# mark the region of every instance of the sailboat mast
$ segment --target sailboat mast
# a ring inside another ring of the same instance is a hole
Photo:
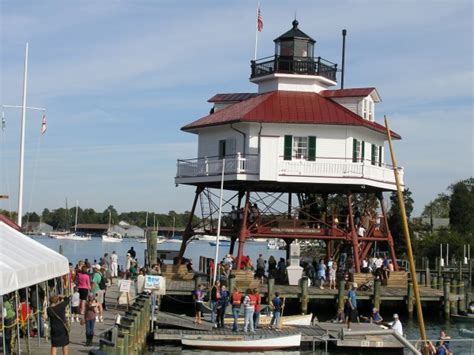
[[[75,226],[74,230],[75,232],[77,231],[78,215],[78,205],[79,201],[77,199],[76,202],[76,206],[75,221]]]

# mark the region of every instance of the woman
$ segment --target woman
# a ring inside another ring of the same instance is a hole
[[[50,323],[51,352],[51,355],[56,355],[58,347],[62,347],[63,354],[67,355],[69,350],[68,346],[69,344],[69,330],[66,319],[66,308],[69,303],[69,297],[65,297],[53,295],[50,299],[50,305],[47,309],[47,313]]]
[[[201,316],[202,316],[204,298],[205,296],[203,289],[203,285],[199,284],[194,292],[193,296],[195,305],[195,316],[194,323],[197,324],[202,324]]]
[[[93,295],[89,295],[84,318],[85,318],[85,326],[86,342],[86,346],[91,346],[93,341],[96,318],[98,314],[99,310],[99,304]]]
[[[87,265],[83,265],[81,269],[78,273],[76,277],[78,290],[79,290],[80,300],[80,314],[82,315],[84,314],[85,306],[86,301],[91,288],[90,279],[90,277],[88,273],[88,269]]]

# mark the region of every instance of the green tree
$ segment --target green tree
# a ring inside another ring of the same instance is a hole
[[[403,225],[400,207],[399,202],[397,191],[393,191],[390,197],[391,206],[388,212],[388,220],[389,226],[394,242],[395,250],[398,255],[406,252],[406,248],[403,229]],[[410,221],[411,214],[413,210],[413,205],[414,201],[411,192],[407,187],[403,192],[407,220]],[[410,235],[412,229],[409,223]]]
[[[474,179],[472,177],[466,180],[460,181],[450,186],[450,190],[452,191],[450,202],[450,211],[449,215],[451,228],[456,231],[463,234],[472,234],[474,230]]]
[[[440,193],[435,199],[431,201],[425,206],[421,215],[422,217],[431,218],[449,218],[450,208],[450,196],[444,193]]]

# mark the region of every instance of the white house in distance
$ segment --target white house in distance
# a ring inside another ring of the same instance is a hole
[[[392,260],[396,258],[383,204],[383,191],[396,190],[393,168],[385,162],[384,154],[387,135],[385,127],[376,122],[376,104],[382,100],[375,87],[336,89],[337,65],[314,55],[315,41],[298,28],[298,21],[294,20],[292,28],[275,40],[275,55],[252,62],[250,81],[257,85],[257,93],[220,93],[208,99],[213,105],[210,114],[182,127],[183,131],[199,135],[196,156],[191,159],[179,159],[177,165],[176,184],[195,185],[197,189],[191,212],[193,216],[199,196],[203,208],[201,193],[207,189],[219,188],[224,161],[224,189],[237,192],[238,197],[237,208],[243,207],[245,217],[251,204],[262,201],[260,192],[270,194],[279,193],[288,194],[288,207],[287,220],[241,223],[237,229],[226,231],[232,238],[230,253],[234,252],[234,241],[239,240],[238,261],[239,267],[245,239],[250,236],[257,238],[283,238],[289,246],[294,239],[318,239],[326,241],[327,256],[335,257],[348,243],[353,252],[354,266],[358,273],[362,261],[368,254],[375,241],[388,242]],[[383,228],[376,227],[372,221],[365,235],[358,237],[353,217],[351,197],[352,193],[375,193],[381,203]],[[324,201],[323,213],[306,222],[300,217],[290,221],[290,211],[294,206],[292,194],[297,194],[301,209],[304,194],[319,194]],[[327,196],[336,193],[347,195],[347,205],[344,220],[348,220],[344,227],[334,224],[334,213],[327,209]],[[184,255],[186,244],[194,231],[190,220],[184,234],[180,255]],[[396,132],[390,132],[392,139],[402,139]],[[399,168],[400,176],[403,185],[403,169]],[[333,213],[332,222],[326,218]],[[292,228],[281,227],[290,223]]]
[[[223,157],[226,161],[225,181],[301,183],[355,185],[392,190],[396,189],[392,167],[386,165],[384,158],[384,144],[387,139],[385,127],[375,122],[375,105],[382,100],[376,88],[329,89],[337,84],[335,80],[336,66],[320,59],[313,61],[314,41],[302,32],[295,21],[292,29],[275,40],[277,53],[274,58],[261,62],[253,62],[250,81],[258,85],[258,93],[217,94],[208,101],[214,104],[209,115],[184,126],[181,130],[198,135],[197,158],[178,161],[176,184],[208,183],[220,181]],[[287,42],[295,41],[295,36],[306,45],[295,46],[292,61],[282,61],[278,54],[288,50]],[[292,73],[285,73],[280,69],[285,65],[299,65],[301,74],[294,74],[294,68],[287,68]],[[392,131],[392,139],[401,139],[399,135]],[[302,59],[295,62],[294,57]]]

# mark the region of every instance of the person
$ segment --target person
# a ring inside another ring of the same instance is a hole
[[[33,318],[32,314],[32,310],[28,301],[27,303],[26,300],[23,295],[20,299],[20,303],[18,307],[18,311],[19,317],[18,319],[20,328],[20,333],[22,337],[26,337],[28,333],[28,324],[31,318]]]
[[[450,349],[449,341],[451,337],[447,335],[445,330],[441,330],[440,333],[440,337],[437,343],[436,344],[437,354],[440,355],[448,355],[452,354],[451,350]]]
[[[216,280],[211,290],[210,300],[211,314],[211,323],[213,323],[215,328],[217,328],[216,320],[217,312],[217,304],[221,296],[220,295],[220,282]]]
[[[236,206],[232,206],[231,213],[230,211],[230,215],[232,222],[232,226],[235,228],[237,228],[239,224],[238,222],[239,216],[238,217],[238,212],[235,207]]]
[[[93,341],[95,324],[98,312],[99,312],[99,304],[93,294],[89,295],[84,318],[85,324],[86,346],[91,346]]]
[[[259,327],[260,316],[261,306],[261,296],[258,289],[256,288],[253,289],[253,294],[255,298],[254,314],[253,318],[254,324],[254,329],[258,329]]]
[[[352,287],[352,288],[348,293],[348,298],[346,304],[346,319],[348,327],[348,330],[351,330],[350,325],[351,327],[351,322],[359,322],[359,319],[357,307],[357,299],[356,290],[358,286],[356,282],[353,282]]]
[[[280,326],[280,321],[281,313],[283,309],[284,306],[282,301],[280,297],[279,296],[279,292],[275,292],[275,296],[272,300],[271,302],[271,306],[273,310],[273,315],[270,324],[270,329],[274,329],[279,330]]]
[[[335,263],[333,263],[332,267],[329,268],[329,289],[336,289],[336,271],[337,267]]]
[[[217,327],[220,328],[225,328],[224,321],[225,312],[229,302],[229,294],[227,290],[226,291],[226,286],[222,285],[221,287],[220,294],[220,299],[218,300],[217,307]]]
[[[204,297],[205,295],[203,291],[203,286],[202,284],[198,284],[197,289],[194,291],[193,296],[195,308],[195,316],[194,323],[196,324],[200,324],[202,323],[201,316],[202,318],[203,307]]]
[[[354,223],[356,227],[360,225],[361,219],[361,212],[360,212],[358,207],[356,206],[354,210],[355,210],[354,215]]]
[[[135,259],[136,257],[136,250],[135,252],[133,245],[128,251],[127,253],[130,254],[131,258]]]
[[[344,323],[344,310],[343,308],[339,308],[336,315],[331,321],[333,323]]]
[[[193,259],[189,258],[186,263],[186,267],[188,272],[194,272],[192,261],[192,260]]]
[[[259,216],[259,211],[258,207],[256,203],[254,203],[250,210],[249,220],[251,224],[255,222],[259,222],[257,220]]]
[[[99,311],[97,315],[97,319],[96,320],[100,322],[103,322],[103,310],[102,305],[104,297],[104,292],[100,287],[101,284],[105,281],[105,277],[102,275],[101,271],[101,267],[98,263],[94,267],[94,272],[92,278],[91,292],[95,297],[95,299],[98,304],[98,309]]]
[[[242,295],[237,288],[234,288],[234,289],[231,296],[232,312],[233,318],[233,326],[232,331],[236,332],[238,329],[238,321],[240,314],[240,310],[242,298]]]
[[[70,297],[66,297],[54,295],[50,297],[50,305],[47,309],[47,314],[49,319],[50,325],[51,353],[51,355],[57,355],[57,348],[61,347],[64,355],[67,355],[69,352],[69,330],[66,319],[66,308],[69,303]]]
[[[474,301],[471,301],[469,304],[467,314],[469,316],[474,316]]]
[[[131,268],[133,259],[130,253],[127,253],[127,257],[126,261],[125,272],[129,272],[130,270],[130,266]]]
[[[255,330],[254,329],[254,325],[253,318],[255,307],[255,299],[252,291],[250,288],[246,290],[246,295],[245,295],[243,303],[244,307],[244,327],[243,331],[246,333],[249,329],[252,334]]]
[[[324,289],[324,283],[326,279],[326,266],[323,259],[321,258],[319,262],[318,269],[318,277],[320,284],[320,289]]]
[[[72,322],[76,321],[78,322],[80,321],[79,317],[80,311],[80,295],[77,287],[75,286],[73,290],[73,292],[71,300],[71,311],[72,315],[71,320]]]
[[[374,307],[372,310],[372,314],[368,317],[362,316],[359,317],[365,322],[368,322],[373,323],[379,325],[381,325],[383,321],[383,319],[379,312],[377,308]]]
[[[4,295],[3,298],[3,306],[2,315],[4,318],[4,326],[3,333],[5,340],[5,345],[4,354],[8,355],[12,354],[15,347],[16,341],[16,327],[14,327],[15,322],[16,318],[16,314],[11,295]]]
[[[271,278],[275,278],[277,266],[277,264],[276,260],[273,255],[271,255],[268,260],[268,277]]]
[[[114,278],[118,277],[118,256],[115,251],[113,251],[110,257],[110,263],[111,277]]]
[[[89,292],[91,288],[90,282],[90,278],[88,274],[88,269],[87,265],[83,265],[81,269],[78,273],[76,277],[77,281],[77,285],[80,296],[80,314],[82,315],[84,314],[85,306]]]
[[[389,323],[388,323],[391,329],[395,330],[397,332],[401,335],[403,336],[403,328],[401,323],[399,319],[399,317],[397,313],[396,313],[394,314],[393,315],[393,321]]]
[[[262,285],[264,281],[265,271],[265,261],[261,253],[259,256],[256,262],[256,270],[255,277],[259,279]]]

